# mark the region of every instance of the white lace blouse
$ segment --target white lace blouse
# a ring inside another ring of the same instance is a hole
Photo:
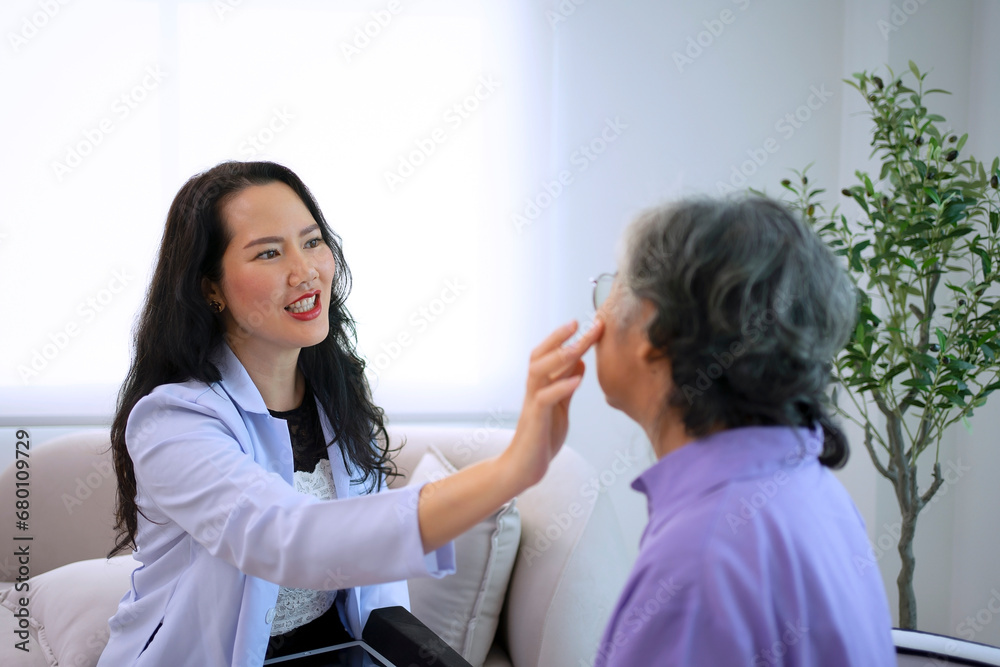
[[[270,632],[271,636],[279,635],[304,625],[326,613],[334,603],[338,590],[322,591],[281,587],[275,608],[275,613]],[[313,472],[294,471],[294,485],[297,492],[310,494],[322,500],[335,499],[336,495],[329,459],[324,458],[318,462]]]

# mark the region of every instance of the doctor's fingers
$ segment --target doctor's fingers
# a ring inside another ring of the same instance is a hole
[[[554,380],[577,374],[582,374],[583,370],[582,357],[600,336],[603,331],[603,322],[595,322],[594,326],[580,337],[577,341],[570,345],[557,347],[537,358],[533,359],[529,367],[529,390],[536,390],[548,384]]]
[[[534,362],[552,351],[557,349],[574,334],[578,327],[578,323],[575,320],[561,326],[548,335],[541,343],[532,350],[530,357],[530,361]]]

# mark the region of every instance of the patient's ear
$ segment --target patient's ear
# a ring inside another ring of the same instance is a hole
[[[636,317],[633,325],[635,329],[636,339],[638,340],[636,352],[640,360],[645,363],[652,363],[663,356],[653,345],[649,340],[647,332],[649,327],[656,315],[656,307],[654,303],[647,299],[641,299],[639,312]]]
[[[667,378],[672,378],[672,366],[668,357],[650,342],[647,332],[650,324],[656,316],[657,312],[655,304],[649,300],[643,299],[641,306],[641,312],[636,322],[637,334],[637,340],[636,355],[642,366],[646,367],[655,375],[663,374]]]

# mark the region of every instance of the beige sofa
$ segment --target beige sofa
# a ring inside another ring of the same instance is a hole
[[[455,543],[460,573],[444,579],[411,581],[411,604],[416,615],[476,665],[528,667],[576,667],[590,663],[630,565],[613,509],[606,495],[586,492],[597,472],[568,446],[556,457],[545,480]],[[33,446],[30,453],[30,516],[28,532],[16,530],[16,469],[12,463],[0,476],[0,583],[0,613],[0,664],[6,667],[85,666],[94,665],[107,638],[106,621],[125,592],[134,563],[130,556],[103,559],[111,545],[115,480],[109,459],[107,431],[85,431]],[[397,458],[398,468],[410,478],[413,472],[433,478],[501,452],[513,433],[507,429],[415,426],[389,429],[392,442],[406,441]],[[29,546],[28,592],[15,589],[20,565],[11,545]]]

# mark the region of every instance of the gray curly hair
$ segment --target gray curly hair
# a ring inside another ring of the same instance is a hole
[[[647,210],[628,227],[618,279],[626,289],[625,319],[633,319],[639,300],[649,300],[656,308],[645,329],[652,346],[671,361],[674,387],[665,405],[680,408],[689,433],[705,436],[713,427],[777,424],[796,426],[821,425],[826,439],[820,461],[834,469],[845,464],[849,453],[845,436],[828,416],[826,394],[832,361],[853,331],[857,315],[855,288],[831,252],[806,223],[781,204],[762,196],[732,200],[690,199]]]

